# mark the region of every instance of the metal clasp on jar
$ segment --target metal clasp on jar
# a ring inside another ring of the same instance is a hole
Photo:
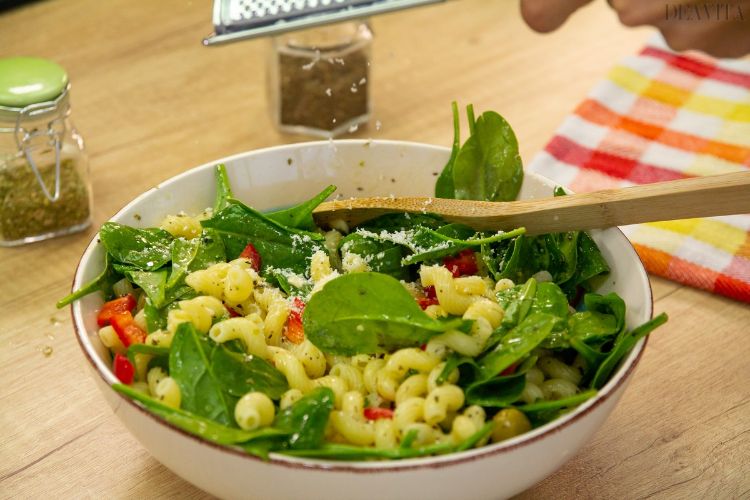
[[[53,101],[31,104],[21,109],[17,115],[14,133],[18,150],[23,153],[45,197],[52,202],[56,202],[60,198],[61,188],[61,149],[63,138],[66,132],[66,117],[69,112],[68,92],[69,86]],[[53,146],[55,154],[55,168],[54,191],[50,192],[33,157],[33,151],[38,147]],[[52,114],[53,118],[47,123],[46,129],[35,128],[27,129],[23,126],[23,122],[30,122],[46,114]],[[41,144],[35,144],[35,138],[48,138]]]

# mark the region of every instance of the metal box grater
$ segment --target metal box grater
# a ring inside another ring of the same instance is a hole
[[[445,0],[214,0],[213,9],[213,21],[215,33],[203,40],[204,45],[210,45],[269,35],[364,17],[387,12],[440,2]]]

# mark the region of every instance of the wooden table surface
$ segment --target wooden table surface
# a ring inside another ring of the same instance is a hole
[[[0,55],[36,55],[55,59],[68,70],[72,84],[73,120],[87,141],[94,189],[94,227],[81,234],[0,252],[0,497],[161,497],[204,498],[205,494],[160,465],[120,424],[96,389],[74,337],[68,310],[55,310],[54,302],[67,293],[78,258],[99,225],[139,193],[188,168],[238,152],[304,139],[275,132],[269,117],[265,84],[268,41],[260,40],[207,49],[199,42],[211,29],[210,1],[59,0],[38,2],[0,14]],[[592,441],[552,476],[521,495],[525,498],[749,497],[750,482],[750,306],[653,277],[656,312],[667,311],[671,320],[652,337],[633,381],[618,407]],[[399,139],[449,145],[452,133],[449,103],[453,100],[500,112],[514,125],[526,164],[544,145],[563,118],[620,57],[635,53],[651,32],[622,28],[603,2],[594,2],[553,35],[540,36],[527,29],[518,15],[516,0],[464,0],[380,17],[372,21],[375,37],[372,70],[374,118],[383,124],[362,129],[352,137]]]

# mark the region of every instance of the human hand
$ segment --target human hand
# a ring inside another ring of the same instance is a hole
[[[726,0],[722,3],[707,2],[700,0],[673,0],[675,2],[647,0],[607,0],[616,12],[622,24],[629,26],[651,25],[659,29],[670,47],[678,51],[693,49],[700,50],[717,57],[740,57],[750,53],[750,0]],[[521,13],[524,19],[531,28],[542,33],[553,31],[562,25],[569,16],[593,0],[521,0]]]

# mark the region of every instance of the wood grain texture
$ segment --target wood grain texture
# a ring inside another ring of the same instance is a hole
[[[27,54],[52,58],[68,69],[72,83],[73,120],[87,141],[94,189],[95,228],[139,193],[188,168],[238,152],[307,139],[282,135],[272,128],[266,97],[265,66],[268,44],[261,40],[208,49],[199,43],[210,30],[210,2],[181,0],[139,1],[55,0],[36,3],[0,13],[0,56]],[[623,29],[603,2],[595,2],[573,17],[561,31],[542,36],[530,32],[521,21],[514,0],[463,0],[375,18],[372,72],[374,116],[383,126],[360,129],[353,137],[395,139],[450,145],[452,134],[450,102],[474,103],[476,110],[497,109],[513,124],[526,163],[541,149],[565,116],[619,58],[637,52],[650,31]],[[669,312],[671,321],[655,334],[621,403],[591,443],[557,473],[521,496],[527,498],[747,497],[750,484],[748,377],[750,307],[657,278],[652,282],[657,309]],[[55,311],[54,302],[67,293],[77,260],[95,232],[93,228],[84,233],[16,249],[0,249],[0,497],[43,498],[204,498],[208,497],[157,463],[116,419],[96,389],[73,335],[68,310]],[[42,353],[45,347],[53,348],[49,358]]]
[[[577,230],[595,229],[649,222],[746,213],[750,212],[750,171],[684,179],[618,189],[612,189],[559,197],[509,202],[490,202],[419,197],[382,197],[349,199],[324,202],[312,212],[317,223],[326,224],[338,219],[343,220],[351,226],[388,213],[431,213],[439,215],[450,222],[461,223],[480,231],[509,230],[523,226],[530,235]]]

